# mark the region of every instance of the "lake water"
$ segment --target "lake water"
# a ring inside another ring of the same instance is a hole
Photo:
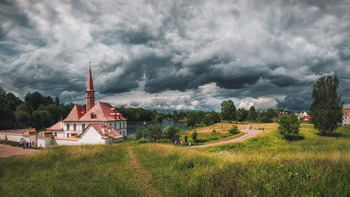
[[[128,138],[135,138],[136,129],[139,128],[143,129],[150,125],[161,125],[162,129],[166,128],[168,126],[175,126],[181,129],[186,130],[187,128],[186,122],[184,121],[167,121],[165,120],[161,122],[148,122],[147,121],[146,126],[142,123],[144,122],[133,122],[129,121],[127,122],[127,126]]]

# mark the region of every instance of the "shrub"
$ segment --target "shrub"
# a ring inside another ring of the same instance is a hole
[[[214,129],[213,128],[212,133],[216,133],[216,130]]]
[[[240,132],[237,126],[235,124],[232,129],[229,130],[230,133],[234,135],[234,134],[238,134]]]
[[[293,115],[282,115],[280,118],[279,123],[279,127],[278,129],[281,134],[286,138],[288,138],[288,136],[297,136],[299,132],[300,124],[300,123],[298,120],[297,116]]]
[[[192,138],[195,143],[197,139],[197,135],[198,135],[196,131],[195,130],[192,134]]]
[[[169,139],[173,138],[172,137],[177,135],[177,133],[179,133],[181,131],[178,127],[174,126],[167,126],[163,131],[164,136]]]
[[[136,139],[139,139],[144,138],[144,130],[139,128],[137,128],[136,131],[135,135]]]

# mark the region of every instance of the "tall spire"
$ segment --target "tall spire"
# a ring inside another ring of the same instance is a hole
[[[91,62],[89,62],[89,72],[88,81],[87,90],[85,91],[94,91],[93,83],[91,71]]]
[[[95,92],[93,85],[93,81],[91,71],[91,62],[89,62],[89,72],[87,88],[86,93],[86,111],[89,111],[95,104],[94,92]]]

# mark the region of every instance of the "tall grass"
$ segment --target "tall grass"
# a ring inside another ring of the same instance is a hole
[[[142,191],[138,186],[138,182],[134,173],[134,169],[131,166],[126,144],[117,144],[119,145],[97,146],[81,146],[67,147],[57,146],[49,149],[42,153],[21,157],[4,158],[0,160],[0,196],[121,196],[130,195],[134,196],[141,195]]]
[[[156,186],[167,196],[268,196],[312,195],[321,196],[345,196],[350,195],[350,170],[349,159],[315,159],[309,158],[305,159],[273,158],[272,159],[261,157],[255,158],[245,155],[243,159],[237,160],[227,157],[222,157],[208,153],[200,152],[196,150],[184,150],[177,147],[173,147],[153,144],[154,145],[141,146],[137,147],[137,154],[146,169],[151,172],[154,178]]]

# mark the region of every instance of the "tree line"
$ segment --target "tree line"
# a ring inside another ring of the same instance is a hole
[[[61,104],[58,97],[54,100],[49,96],[47,97],[42,96],[39,92],[27,93],[23,101],[12,93],[6,91],[0,86],[0,130],[13,129],[17,129],[33,127],[38,130],[42,130],[55,124],[62,117],[66,117],[74,106],[74,104],[65,105]]]

